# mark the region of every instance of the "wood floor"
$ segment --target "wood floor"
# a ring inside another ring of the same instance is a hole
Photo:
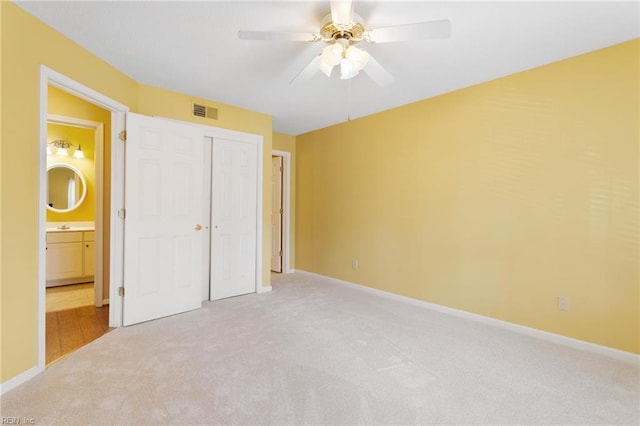
[[[108,326],[109,306],[97,307],[90,304],[85,306],[75,307],[78,299],[77,294],[87,290],[85,284],[76,286],[64,286],[68,289],[57,288],[47,290],[46,335],[46,353],[45,360],[47,365],[67,355],[101,336],[111,330]],[[59,296],[61,292],[68,293],[67,304],[58,297],[51,305],[49,303],[51,292],[54,296]]]

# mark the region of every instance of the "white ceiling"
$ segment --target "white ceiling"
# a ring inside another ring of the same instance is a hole
[[[273,130],[295,135],[360,117],[636,38],[640,36],[639,2],[432,2],[364,1],[355,3],[355,9],[368,29],[431,20],[450,19],[453,29],[451,39],[367,45],[364,41],[357,46],[366,50],[395,77],[395,83],[383,88],[377,85],[365,74],[358,75],[349,82],[340,80],[336,70],[330,79],[318,71],[309,81],[289,82],[321,51],[322,43],[279,41],[242,41],[237,39],[237,30],[317,32],[321,19],[330,11],[328,0],[309,2],[294,1],[226,2],[148,2],[87,2],[19,2],[21,7],[139,82],[266,113],[273,116]]]

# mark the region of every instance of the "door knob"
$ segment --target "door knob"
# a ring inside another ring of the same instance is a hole
[[[194,226],[194,230],[196,231],[200,231],[202,228],[203,227],[199,224],[197,224]]]

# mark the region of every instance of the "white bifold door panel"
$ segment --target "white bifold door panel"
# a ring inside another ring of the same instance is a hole
[[[255,292],[257,279],[256,263],[257,253],[256,239],[257,227],[257,174],[258,148],[256,144],[213,138],[212,200],[211,269],[211,300],[215,300]]]
[[[201,296],[203,265],[202,247],[203,235],[202,226],[203,220],[203,164],[204,140],[203,131],[197,126],[130,113],[127,117],[127,137],[125,152],[125,201],[126,213],[124,239],[124,276],[123,325],[129,325],[191,310],[201,307]]]

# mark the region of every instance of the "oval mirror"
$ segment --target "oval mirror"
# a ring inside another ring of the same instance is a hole
[[[86,196],[87,187],[85,178],[79,170],[70,165],[61,163],[51,165],[47,168],[48,188],[47,209],[54,212],[63,213],[69,212],[75,209],[82,204]]]

